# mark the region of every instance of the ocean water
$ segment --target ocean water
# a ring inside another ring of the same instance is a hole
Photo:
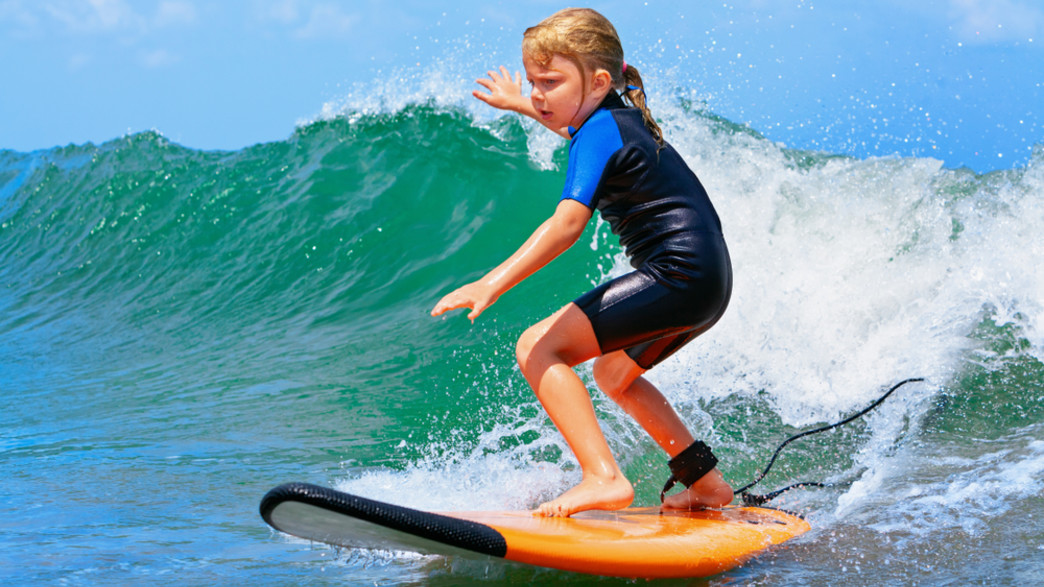
[[[285,481],[308,481],[419,508],[440,510],[529,508],[578,481],[576,463],[513,365],[513,343],[522,330],[603,279],[627,269],[612,234],[596,220],[573,250],[510,292],[473,325],[460,313],[433,320],[427,312],[444,292],[481,274],[509,254],[553,208],[564,177],[564,143],[512,117],[491,120],[432,99],[365,112],[334,111],[282,140],[229,152],[192,151],[150,131],[105,142],[24,153],[0,150],[0,577],[3,584],[300,584],[304,585],[609,584],[624,582],[492,562],[333,549],[273,532],[256,511],[264,492]],[[700,436],[716,448],[724,475],[737,486],[753,478],[785,436],[855,413],[900,379],[921,376],[860,422],[791,444],[758,489],[766,490],[799,481],[826,481],[832,487],[789,492],[775,503],[809,518],[813,531],[736,569],[695,585],[1019,585],[1044,583],[1044,272],[1044,150],[1038,149],[1026,165],[981,175],[924,158],[856,158],[790,150],[679,97],[657,106],[668,136],[705,183],[720,213],[735,265],[735,292],[729,312],[713,330],[650,374]],[[637,488],[637,505],[653,505],[667,472],[665,456],[612,403],[593,393],[609,441]]]

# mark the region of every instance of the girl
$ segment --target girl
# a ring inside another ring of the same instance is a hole
[[[432,310],[432,316],[467,307],[472,321],[507,291],[552,260],[578,240],[594,210],[598,209],[620,241],[635,271],[598,286],[524,332],[517,344],[517,358],[521,371],[576,456],[582,470],[582,482],[555,499],[539,506],[537,515],[566,516],[587,509],[623,509],[633,501],[633,489],[613,457],[601,431],[585,384],[571,368],[592,358],[595,384],[638,422],[669,455],[672,474],[664,492],[678,480],[688,489],[663,501],[667,508],[720,507],[732,501],[732,491],[716,467],[717,460],[705,443],[695,441],[673,408],[643,374],[713,325],[723,313],[731,294],[731,268],[718,217],[700,182],[663,136],[647,107],[639,71],[624,62],[620,40],[610,21],[591,9],[565,9],[526,30],[522,44],[524,69],[532,90],[528,100],[521,94],[521,76],[512,77],[504,67],[477,82],[490,92],[475,91],[474,96],[496,108],[515,111],[533,118],[571,141],[566,185],[555,211],[514,254],[483,277],[444,296]],[[626,106],[617,91],[622,91],[632,107]]]

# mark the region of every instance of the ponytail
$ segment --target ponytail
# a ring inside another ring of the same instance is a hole
[[[662,132],[652,115],[647,105],[643,82],[638,69],[631,65],[624,63],[622,64],[625,87],[622,93],[625,98],[635,107],[641,111],[644,123],[653,136],[657,143],[662,146],[664,142]]]

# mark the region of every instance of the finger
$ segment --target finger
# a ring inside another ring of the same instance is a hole
[[[492,70],[488,70],[487,75],[495,82],[499,82],[500,80],[500,76],[497,71]]]
[[[452,305],[454,304],[448,300],[448,296],[441,299],[435,306],[432,310],[431,313],[432,316],[438,316],[442,314],[456,308]]]
[[[476,90],[471,93],[474,97],[488,104],[492,96],[480,91]]]
[[[482,86],[491,91],[495,90],[496,84],[492,81],[484,78],[476,80],[476,83]]]
[[[464,306],[457,305],[455,306],[438,306],[432,310],[431,315],[433,317],[437,317],[442,315],[446,313],[463,307]]]
[[[446,295],[437,303],[435,308],[440,314],[455,310],[464,308],[472,310],[475,306],[475,302],[469,296],[458,291],[454,291]]]
[[[504,79],[510,81],[512,78],[509,71],[506,67],[502,65],[499,69]]]

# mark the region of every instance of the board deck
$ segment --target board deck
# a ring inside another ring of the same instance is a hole
[[[693,511],[661,511],[659,507],[632,508],[616,511],[586,511],[567,518],[537,517],[526,511],[432,513],[378,501],[307,483],[290,483],[271,489],[261,502],[261,515],[273,528],[295,536],[344,547],[402,551],[446,555],[486,555],[539,566],[600,575],[641,578],[702,577],[713,575],[737,566],[763,550],[806,532],[811,527],[803,518],[770,508],[740,507]]]

